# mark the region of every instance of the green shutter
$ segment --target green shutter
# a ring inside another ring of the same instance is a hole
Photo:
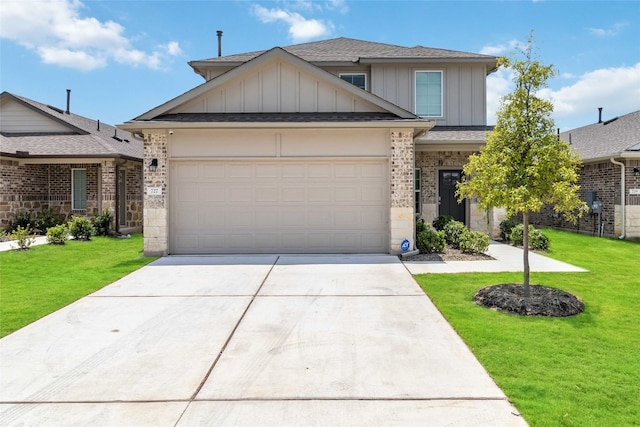
[[[74,169],[72,172],[72,186],[73,192],[72,209],[77,210],[82,210],[86,209],[86,169]]]

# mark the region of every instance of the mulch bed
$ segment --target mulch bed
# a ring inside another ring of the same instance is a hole
[[[422,253],[406,257],[400,257],[404,261],[465,261],[488,260],[493,260],[495,259],[486,254],[466,254],[457,249],[455,249],[449,246],[446,246],[442,253],[434,253],[430,254],[426,253]]]
[[[490,286],[480,289],[474,296],[474,302],[488,308],[507,313],[530,316],[564,317],[576,315],[584,311],[584,303],[577,297],[567,292],[561,290],[540,285],[530,285],[530,297],[524,297],[524,285],[510,283]]]

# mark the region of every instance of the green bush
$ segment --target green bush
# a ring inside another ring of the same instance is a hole
[[[56,213],[51,207],[40,212],[35,220],[35,227],[45,233],[49,228],[63,224],[64,220],[64,216]]]
[[[46,235],[48,242],[51,244],[63,245],[68,238],[68,230],[66,226],[62,224],[60,224],[48,228]]]
[[[428,227],[424,219],[417,217],[416,218],[416,236],[420,233],[428,228]]]
[[[94,230],[93,226],[88,218],[77,216],[73,216],[71,220],[68,222],[68,226],[70,234],[77,240],[90,240],[91,236],[94,234]]]
[[[490,242],[489,236],[487,234],[477,231],[467,231],[460,236],[459,246],[460,250],[464,253],[475,254],[484,253],[488,249]]]
[[[35,220],[36,219],[32,218],[31,212],[21,212],[16,214],[9,224],[9,231],[11,232],[15,231],[19,226],[23,229],[27,229],[32,230],[35,226]]]
[[[501,221],[499,226],[501,231],[500,235],[502,240],[505,241],[509,241],[510,239],[510,235],[513,228],[513,227],[517,225],[516,221],[512,219],[506,219],[502,221]]]
[[[19,249],[24,250],[29,249],[30,245],[35,241],[35,235],[32,234],[32,230],[28,227],[23,227],[18,225],[14,231],[10,235],[11,240],[15,240],[18,245]]]
[[[461,222],[457,221],[451,221],[447,223],[443,230],[445,235],[446,243],[450,245],[454,248],[459,248],[459,242],[461,237],[464,233],[468,231],[467,227]]]
[[[530,232],[529,239],[529,247],[535,250],[548,251],[550,246],[550,241],[548,237],[540,230],[534,228],[533,232]]]
[[[449,215],[442,215],[438,217],[432,222],[432,224],[433,228],[439,231],[440,231],[444,230],[445,226],[452,221],[454,221],[453,217]]]
[[[113,219],[113,214],[107,209],[100,215],[96,215],[93,221],[95,231],[95,235],[101,236],[105,236],[109,235],[109,231],[111,227],[111,223]]]
[[[444,233],[443,231],[437,231],[430,228],[426,228],[417,235],[416,244],[417,248],[423,253],[428,253],[441,252],[444,248],[446,243]]]

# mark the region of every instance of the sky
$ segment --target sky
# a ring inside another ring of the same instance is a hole
[[[410,47],[417,45],[500,56],[514,53],[532,31],[538,58],[543,64],[553,64],[558,72],[539,96],[553,101],[555,125],[563,131],[595,123],[598,118],[598,107],[602,107],[604,121],[640,109],[640,1],[557,1],[551,0],[505,1],[453,1],[287,0],[261,1],[49,0],[1,0],[0,5],[0,89],[60,108],[66,108],[66,89],[71,89],[70,107],[74,113],[110,124],[119,124],[134,118],[204,82],[188,65],[187,61],[217,57],[217,30],[223,30],[222,55],[228,55],[339,37],[345,37]],[[501,69],[487,78],[487,124],[494,124],[500,98],[512,90],[510,70]]]

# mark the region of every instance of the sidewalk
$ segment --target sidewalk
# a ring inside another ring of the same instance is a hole
[[[16,241],[3,241],[5,242],[0,242],[0,252],[5,251],[13,250],[18,248]],[[46,244],[48,243],[46,236],[37,236],[31,246]]]
[[[487,253],[495,260],[465,261],[403,261],[408,270],[413,274],[440,273],[470,273],[519,272],[523,271],[523,249],[498,242],[492,241]],[[529,253],[530,272],[587,272],[588,270],[547,257],[531,251]]]

